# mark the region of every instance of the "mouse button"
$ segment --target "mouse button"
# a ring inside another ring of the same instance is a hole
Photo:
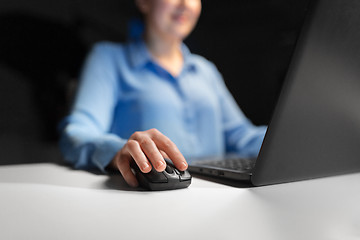
[[[173,172],[173,168],[169,165],[167,163],[167,165],[165,169],[166,172],[170,174],[174,173]]]
[[[180,171],[178,169],[174,168],[174,170],[177,175],[181,175]]]
[[[157,172],[153,167],[152,170],[148,173],[144,174],[148,181],[154,183],[167,183],[168,181],[168,179],[163,172]]]
[[[192,177],[188,171],[181,171],[180,177],[180,181],[186,181],[191,180]]]

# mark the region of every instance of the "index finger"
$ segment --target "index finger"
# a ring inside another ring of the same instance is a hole
[[[161,150],[167,154],[178,170],[183,171],[187,169],[188,165],[184,157],[181,153],[177,147],[169,138],[162,134],[163,133],[158,132],[152,136],[152,138],[159,150]]]

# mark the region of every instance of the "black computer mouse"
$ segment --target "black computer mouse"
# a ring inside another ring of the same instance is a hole
[[[167,165],[165,170],[162,172],[157,172],[152,166],[152,170],[148,173],[143,173],[134,161],[132,162],[131,166],[135,172],[138,181],[140,186],[148,190],[156,191],[177,189],[186,188],[191,184],[192,177],[188,171],[180,171],[177,169],[175,167],[169,159],[165,159]]]

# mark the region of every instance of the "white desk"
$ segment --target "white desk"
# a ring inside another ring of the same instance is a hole
[[[256,188],[236,188],[209,182],[196,178],[188,189],[160,192],[129,191],[120,176],[111,177],[75,170],[49,163],[6,166],[0,166],[0,239],[34,239],[38,240],[61,239],[179,239],[238,239],[285,240],[360,239],[360,174],[357,174]]]

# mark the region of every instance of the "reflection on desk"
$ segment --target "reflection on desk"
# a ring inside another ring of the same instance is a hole
[[[39,164],[0,166],[0,239],[156,239],[268,239],[280,240],[285,239],[360,239],[360,174],[355,174],[256,188],[236,188],[194,178],[191,186],[187,189],[159,192],[150,192],[128,188],[120,175],[110,176],[71,169],[65,166],[46,164]]]

